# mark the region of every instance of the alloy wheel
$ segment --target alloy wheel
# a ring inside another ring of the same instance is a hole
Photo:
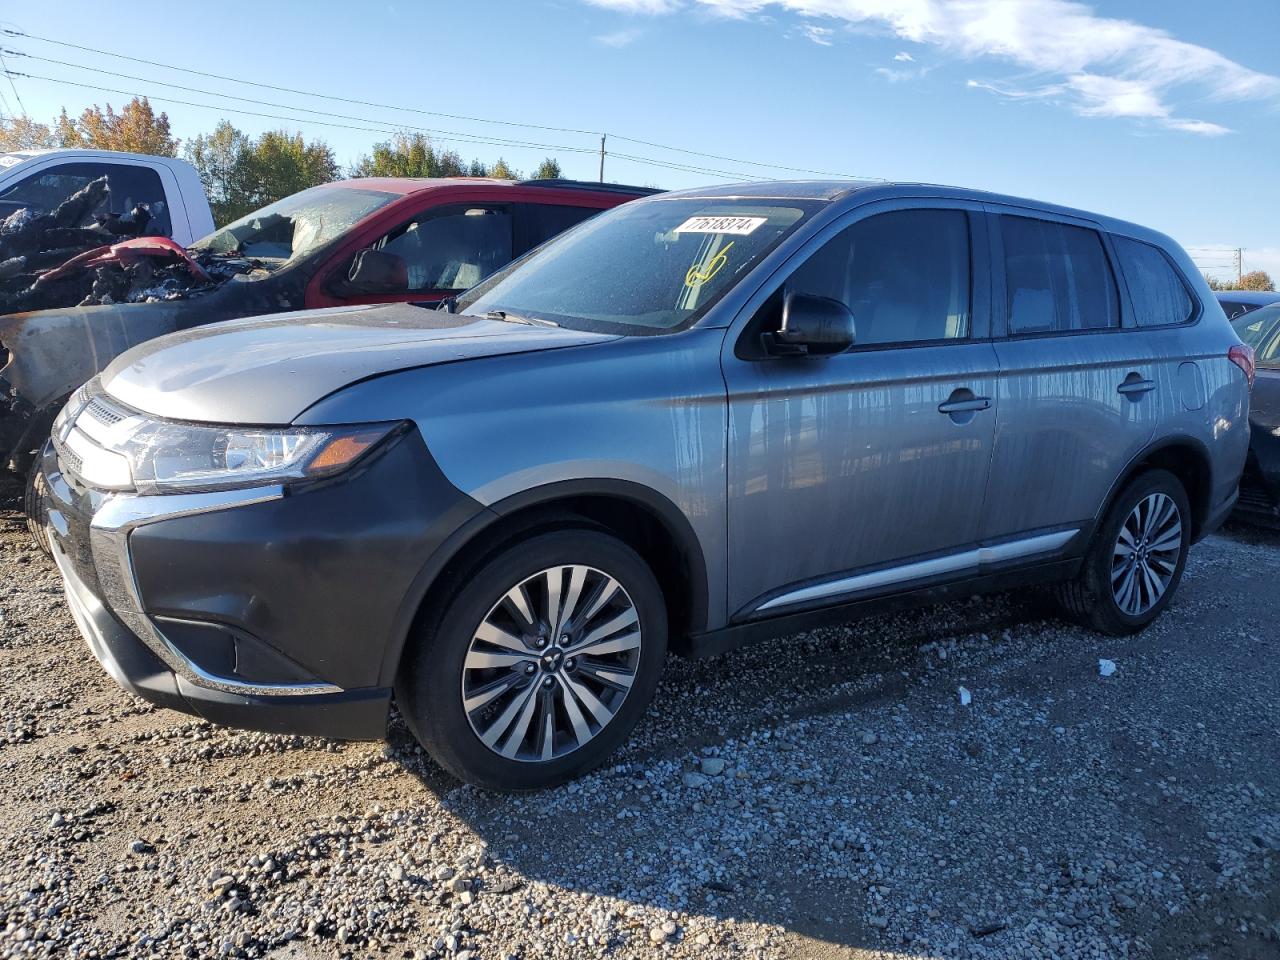
[[[1121,527],[1113,551],[1111,580],[1113,595],[1119,609],[1129,616],[1137,617],[1149,611],[1164,595],[1177,569],[1182,549],[1182,522],[1179,508],[1172,498],[1163,493],[1152,493],[1137,503]]]
[[[630,596],[617,580],[602,571],[582,564],[546,568],[516,584],[497,600],[475,630],[463,662],[461,689],[463,708],[474,734],[492,751],[510,760],[548,762],[573,752],[597,736],[616,715],[633,684],[640,661],[642,638],[637,610]]]

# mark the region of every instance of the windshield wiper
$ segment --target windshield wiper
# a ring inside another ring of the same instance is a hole
[[[544,318],[518,315],[502,310],[489,310],[484,315],[485,319],[495,320],[532,325],[554,327],[559,327],[558,323]]]

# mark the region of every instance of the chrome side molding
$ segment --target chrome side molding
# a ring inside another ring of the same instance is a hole
[[[818,583],[790,591],[768,600],[752,609],[752,614],[845,594],[854,594],[949,574],[978,573],[981,566],[1058,551],[1080,532],[1078,527],[1013,541],[971,549],[952,554]]]

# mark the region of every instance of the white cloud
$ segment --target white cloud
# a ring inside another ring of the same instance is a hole
[[[593,38],[598,44],[614,48],[622,48],[630,45],[642,36],[643,31],[636,29],[622,29],[608,33],[598,35]]]
[[[910,53],[904,52],[899,52],[892,58],[896,62],[914,62],[915,58]]]
[[[1125,118],[1191,134],[1220,135],[1228,128],[1207,119],[1179,116],[1177,104],[1253,100],[1280,102],[1280,77],[1248,68],[1207,47],[1177,39],[1166,31],[1130,20],[1100,16],[1089,6],[1075,0],[586,0],[592,4],[630,12],[656,14],[699,8],[720,16],[743,18],[775,8],[811,19],[822,19],[857,28],[876,28],[902,40],[935,47],[963,60],[1005,62],[1023,71],[1017,81],[974,80],[969,85],[1015,99],[1038,99],[1062,103],[1084,117]],[[893,59],[909,63],[912,54],[902,53]],[[806,35],[813,39],[812,29],[824,29],[806,23]]]
[[[805,37],[816,44],[823,46],[832,46],[833,40],[834,30],[828,28],[806,23],[801,26],[801,30]]]

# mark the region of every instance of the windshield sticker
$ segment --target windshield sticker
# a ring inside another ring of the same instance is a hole
[[[16,156],[0,156],[0,168],[8,168],[17,165],[22,162],[23,158]]]
[[[732,240],[714,256],[700,267],[696,264],[690,267],[686,274],[685,285],[692,288],[708,281],[727,263],[727,253],[734,244]]]
[[[684,233],[738,235],[749,235],[768,221],[768,217],[732,216],[695,216],[688,219],[674,230],[675,234]]]

